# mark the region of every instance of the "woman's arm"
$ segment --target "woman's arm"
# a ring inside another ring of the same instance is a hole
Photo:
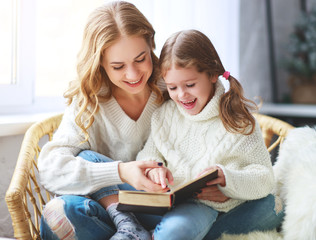
[[[75,123],[76,112],[72,105],[66,108],[61,124],[54,135],[53,140],[45,144],[40,154],[38,161],[38,166],[40,174],[40,179],[45,188],[50,191],[59,194],[72,194],[83,195],[91,193],[107,185],[107,186],[119,183],[122,183],[117,170],[119,162],[103,163],[95,163],[87,161],[77,155],[84,150],[91,149],[89,142],[84,142],[84,136],[80,128]]]

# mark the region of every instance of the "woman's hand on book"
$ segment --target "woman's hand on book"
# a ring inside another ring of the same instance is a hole
[[[146,177],[145,172],[147,168],[165,168],[158,163],[154,161],[132,161],[130,162],[123,162],[119,163],[118,170],[121,180],[129,184],[138,190],[142,190],[150,192],[165,192],[169,189],[164,189],[161,185],[157,184],[156,184]]]
[[[147,170],[146,174],[149,179],[155,183],[161,185],[162,188],[165,189],[168,187],[166,179],[172,186],[173,184],[173,180],[174,180],[171,172],[168,168],[164,167],[160,167],[162,168],[157,168],[147,169]],[[168,189],[169,191],[169,188]]]

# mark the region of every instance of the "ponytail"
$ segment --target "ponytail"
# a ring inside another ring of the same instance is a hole
[[[226,130],[235,133],[240,133],[245,135],[249,135],[253,133],[255,128],[255,120],[253,116],[250,112],[250,110],[256,110],[257,108],[256,104],[252,101],[244,97],[243,93],[243,89],[241,85],[234,77],[229,74],[229,72],[225,72],[223,75],[230,83],[230,90],[223,94],[220,100],[220,117],[223,123]],[[248,128],[251,126],[251,129]]]

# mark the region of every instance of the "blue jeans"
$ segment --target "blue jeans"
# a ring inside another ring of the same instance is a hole
[[[190,199],[185,202],[181,204],[177,205],[170,211],[166,213],[163,217],[161,221],[156,227],[154,233],[154,240],[164,240],[166,239],[171,240],[189,240],[202,239],[208,233],[216,219],[219,212],[207,206],[192,199]]]
[[[283,208],[278,212],[275,211],[275,199],[272,194],[262,199],[247,202],[233,209],[227,213],[219,213],[206,205],[190,200],[175,207],[174,209],[163,216],[144,214],[135,214],[140,223],[148,230],[154,229],[155,240],[164,239],[202,239],[202,238],[211,240],[219,238],[222,233],[237,234],[246,233],[257,230],[257,231],[270,230],[279,227],[283,219],[284,215]],[[76,239],[82,240],[89,239],[109,239],[116,231],[115,227],[112,222],[106,211],[97,201],[103,197],[118,193],[117,189],[125,189],[129,190],[134,188],[127,184],[103,188],[87,197],[81,196],[66,195],[55,198],[50,201],[45,208],[49,205],[56,203],[57,209],[61,209],[64,219],[67,219],[65,226],[59,226],[52,228],[48,226],[46,216],[42,216],[41,221],[41,237],[46,240],[59,239],[65,236],[65,240],[72,235]],[[89,161],[98,162],[106,162],[113,161],[106,156],[87,150],[78,155]]]

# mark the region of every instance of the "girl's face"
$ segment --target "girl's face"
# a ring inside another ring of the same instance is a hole
[[[153,70],[153,66],[151,56],[151,50],[144,38],[140,37],[129,37],[123,36],[115,43],[113,45],[106,49],[102,60],[102,64],[111,82],[118,87],[114,90],[124,91],[124,93],[135,95],[135,94],[142,93]]]
[[[170,70],[169,69],[164,77],[170,97],[179,105],[185,109],[188,114],[193,115],[200,113],[205,106],[213,96],[215,91],[214,86],[217,80],[217,77],[210,78],[205,72],[199,73],[194,67],[186,68],[182,68],[173,66]]]

